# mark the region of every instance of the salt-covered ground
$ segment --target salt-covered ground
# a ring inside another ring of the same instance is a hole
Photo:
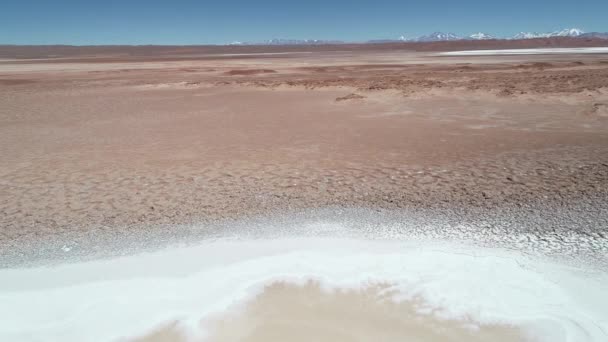
[[[404,229],[408,222],[378,222],[363,211],[358,213],[368,221],[359,225],[349,225],[349,219],[325,219],[329,213],[310,219],[293,218],[293,226],[282,226],[285,219],[240,223],[220,237],[210,238],[188,245],[184,244],[125,256],[77,262],[77,258],[59,265],[4,269],[0,271],[0,341],[109,341],[134,338],[174,321],[191,337],[204,337],[207,332],[205,319],[238,307],[263,291],[264,287],[279,280],[299,284],[315,279],[327,290],[361,288],[376,284],[389,284],[395,301],[422,299],[428,309],[441,319],[470,319],[479,324],[514,325],[533,341],[605,341],[608,337],[608,274],[603,266],[585,259],[577,259],[576,254],[596,253],[605,257],[606,240],[586,234],[550,232],[509,232],[503,228],[461,225],[447,233],[431,224]],[[572,259],[564,260],[547,256],[551,250],[573,253]],[[77,247],[63,246],[62,253],[79,252]],[[349,215],[349,211],[334,212],[334,216]],[[257,233],[260,224],[269,225]],[[359,221],[355,213],[350,213],[354,221]]]
[[[2,293],[0,297],[0,338],[5,341],[110,341],[144,334],[163,324],[176,320],[192,334],[199,336],[206,332],[200,323],[207,316],[221,312],[255,295],[266,285],[278,280],[301,283],[313,278],[328,287],[352,288],[377,283],[390,283],[399,293],[395,301],[420,296],[444,318],[469,317],[480,323],[513,324],[540,341],[605,341],[608,324],[607,304],[608,276],[604,273],[572,268],[500,249],[483,249],[440,243],[416,243],[409,241],[370,241],[342,239],[279,239],[258,241],[224,241],[208,242],[195,247],[170,249],[163,252],[48,268],[4,270],[0,273]]]

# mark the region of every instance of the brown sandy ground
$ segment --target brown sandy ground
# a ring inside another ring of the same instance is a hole
[[[608,55],[583,55],[492,57],[441,57],[433,54],[393,51],[356,53],[336,51],[284,56],[165,61],[104,62],[86,61],[59,63],[0,61],[0,246],[4,250],[18,248],[22,242],[70,232],[181,223],[212,218],[231,218],[277,210],[323,207],[333,205],[391,208],[417,207],[442,208],[457,206],[492,208],[550,202],[558,205],[591,197],[605,200],[608,193]]]
[[[281,283],[276,283],[266,287],[264,292],[251,301],[241,312],[230,313],[205,323],[210,336],[200,340],[263,342],[284,341],[287,335],[291,341],[342,341],[365,340],[402,341],[406,340],[437,342],[464,341],[493,341],[497,342],[518,341],[526,341],[525,334],[514,327],[505,325],[479,325],[470,320],[443,320],[437,318],[430,313],[422,315],[421,310],[427,307],[422,301],[395,302],[390,297],[391,293],[387,286],[378,285],[358,290],[325,290],[313,282],[300,286]],[[183,336],[176,324],[172,324],[146,336],[134,339],[133,342],[167,342],[192,341]]]

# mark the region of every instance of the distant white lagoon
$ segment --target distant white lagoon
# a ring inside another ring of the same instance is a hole
[[[449,56],[475,56],[498,55],[521,55],[544,54],[593,54],[604,53],[608,54],[608,47],[590,47],[586,48],[549,48],[527,49],[511,49],[489,50],[475,50],[455,51],[439,53],[440,55]]]

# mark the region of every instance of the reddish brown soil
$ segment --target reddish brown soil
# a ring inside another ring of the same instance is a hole
[[[25,241],[81,230],[120,230],[239,216],[278,210],[343,205],[347,206],[447,208],[451,206],[493,208],[548,201],[566,203],[593,196],[608,196],[608,56],[591,55],[446,58],[424,53],[367,51],[355,54],[334,52],[208,60],[158,62],[153,58],[129,62],[87,61],[54,63],[48,61],[0,62],[0,246],[15,246]],[[276,73],[258,72],[271,66]]]

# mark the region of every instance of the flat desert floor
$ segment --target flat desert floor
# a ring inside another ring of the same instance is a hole
[[[2,250],[13,255],[29,241],[57,238],[68,244],[84,231],[107,234],[131,232],[149,227],[238,218],[253,215],[337,206],[389,209],[410,208],[518,208],[537,205],[564,206],[605,199],[608,192],[608,54],[574,54],[507,56],[446,56],[436,53],[369,51],[337,51],[255,54],[220,54],[198,60],[177,61],[140,57],[135,61],[115,61],[117,57],[37,60],[6,60],[0,63],[0,241]],[[606,220],[593,225],[598,227],[608,227]]]
[[[583,259],[604,277],[608,262],[608,54],[602,50],[501,55],[500,50],[484,55],[370,47],[353,51],[345,47],[290,51],[224,51],[175,57],[121,54],[119,50],[71,57],[0,59],[0,265],[7,267],[121,255],[142,248],[211,237],[306,234],[322,236],[335,233],[389,239],[405,235],[426,239],[466,240],[539,254]],[[304,306],[288,308],[295,322],[308,319],[315,327],[328,301],[353,304],[384,292],[375,287],[325,298],[318,285],[293,286],[277,283],[269,287],[244,312],[280,306],[288,297],[322,305],[316,309]],[[236,327],[264,326],[275,321],[245,313],[226,324],[215,325],[216,340],[240,340],[229,333]],[[521,340],[521,331],[510,325],[492,321],[477,328],[498,340]],[[608,325],[605,309],[594,330],[583,335],[594,341]],[[142,340],[181,340],[170,327]],[[411,301],[399,306],[379,306],[383,312],[411,312]],[[361,334],[378,337],[378,327],[361,326]],[[250,340],[273,340],[262,327]],[[369,321],[377,320],[374,310],[352,320]],[[468,341],[471,330],[448,330]],[[25,273],[11,279],[37,279]],[[420,327],[420,337],[433,335]],[[341,312],[354,312],[344,303]],[[405,338],[397,330],[392,338]]]

